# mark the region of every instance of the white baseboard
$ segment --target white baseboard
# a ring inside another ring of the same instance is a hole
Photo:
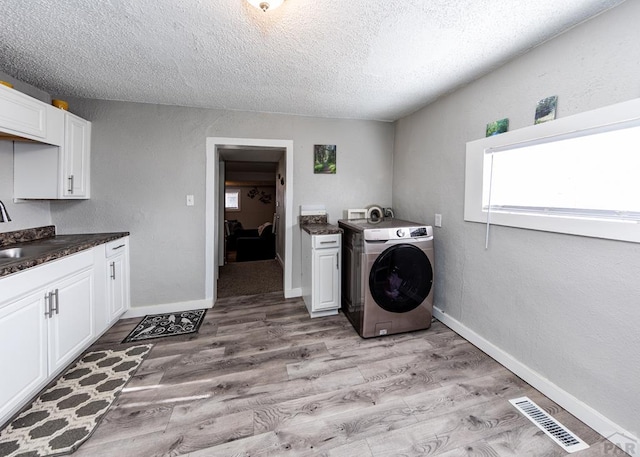
[[[284,294],[285,298],[292,298],[301,297],[302,295],[302,289],[300,288],[291,288],[293,289],[288,289],[284,290]]]
[[[131,307],[121,318],[127,318],[142,317],[147,315],[186,311],[196,309],[204,309],[213,308],[212,300],[202,299],[200,300],[195,300],[191,301],[151,305],[135,307]]]
[[[616,424],[591,407],[575,397],[535,371],[531,369],[515,358],[460,322],[448,315],[435,306],[432,313],[438,320],[474,345],[548,397],[603,436],[608,438],[623,450],[632,456],[640,456],[640,439]]]

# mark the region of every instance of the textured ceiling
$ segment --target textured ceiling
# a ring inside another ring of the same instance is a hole
[[[486,73],[561,32],[624,1],[611,0],[288,0],[278,9],[264,13],[239,0],[0,0],[0,70],[59,97],[71,96],[224,109],[285,113],[320,117],[395,120],[413,112],[442,95]]]

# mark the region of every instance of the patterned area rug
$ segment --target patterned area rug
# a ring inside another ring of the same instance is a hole
[[[121,343],[147,340],[161,337],[187,334],[197,332],[203,320],[207,310],[205,309],[195,310],[164,314],[152,315],[147,315]]]
[[[124,386],[137,369],[153,345],[140,345],[118,350],[103,350],[88,353],[33,402],[30,407],[21,413],[0,432],[0,456],[5,457],[23,456],[28,457],[37,457],[65,455],[75,451],[93,432]]]

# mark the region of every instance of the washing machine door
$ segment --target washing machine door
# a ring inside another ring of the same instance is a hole
[[[371,294],[376,303],[386,311],[398,313],[406,313],[416,308],[428,297],[433,281],[433,268],[426,254],[416,246],[409,244],[398,244],[387,249],[381,253],[371,267],[369,278],[369,285]]]

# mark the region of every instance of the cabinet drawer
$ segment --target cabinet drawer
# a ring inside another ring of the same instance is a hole
[[[340,247],[341,234],[333,234],[329,235],[318,235],[312,236],[312,247],[315,249],[319,249]]]
[[[128,242],[127,238],[120,238],[107,243],[106,242],[105,249],[105,256],[108,258],[122,253],[126,251],[127,243]]]

